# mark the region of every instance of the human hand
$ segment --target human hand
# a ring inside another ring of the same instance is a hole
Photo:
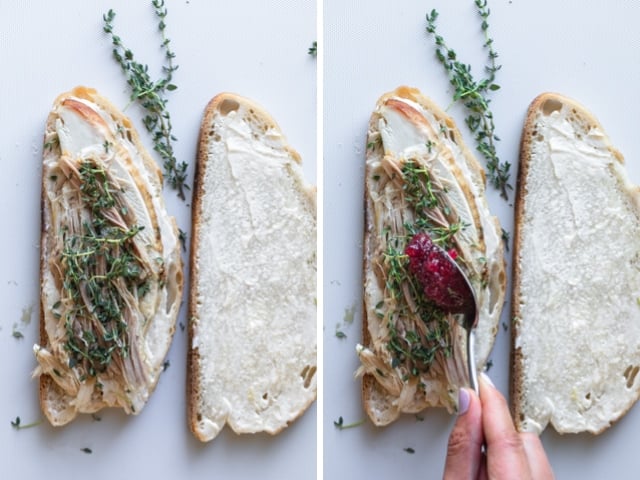
[[[535,433],[520,433],[516,432],[505,398],[493,385],[484,373],[480,378],[480,398],[471,390],[461,388],[459,402],[459,415],[450,435],[444,474],[444,480],[473,479],[494,479],[498,480],[513,479],[553,479],[554,475],[539,438]],[[486,443],[486,453],[482,452],[482,443]]]

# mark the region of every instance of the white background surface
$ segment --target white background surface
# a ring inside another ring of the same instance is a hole
[[[316,477],[316,405],[276,438],[266,435],[238,436],[226,429],[210,444],[199,444],[187,429],[185,403],[186,332],[178,328],[168,358],[170,365],[145,409],[135,418],[114,411],[101,413],[99,423],[87,416],[57,430],[44,423],[33,429],[15,431],[9,423],[19,415],[24,424],[41,418],[37,398],[37,382],[29,378],[35,363],[30,348],[37,338],[38,310],[38,254],[41,146],[45,120],[55,96],[80,84],[92,86],[123,109],[128,102],[127,86],[117,64],[112,60],[110,41],[102,31],[102,16],[110,7],[116,11],[115,30],[156,77],[163,59],[158,47],[160,42],[151,1],[97,1],[18,2],[0,1],[0,190],[0,304],[2,308],[0,324],[0,477],[8,479],[59,478],[142,478],[309,479]],[[271,113],[305,161],[305,174],[310,183],[316,180],[316,60],[306,52],[317,37],[315,1],[283,0],[232,2],[193,0],[168,0],[167,30],[180,69],[173,76],[179,88],[168,97],[177,142],[175,146],[178,160],[194,163],[199,124],[206,103],[217,93],[230,90],[255,100]],[[165,190],[169,210],[178,217],[178,226],[189,233],[189,201],[183,204],[169,187]],[[144,140],[150,145],[134,107],[125,110],[134,120]],[[25,337],[19,340],[11,336],[15,324]],[[24,310],[33,309],[28,322],[21,324]],[[84,447],[92,449],[92,455],[81,452]],[[185,325],[184,306],[179,321]]]
[[[0,216],[3,220],[0,238],[0,371],[0,461],[2,478],[67,478],[70,474],[95,478],[263,478],[314,478],[315,466],[316,406],[277,437],[236,435],[226,430],[213,443],[202,445],[192,438],[186,424],[184,399],[186,334],[178,329],[168,358],[171,364],[146,408],[137,418],[114,412],[102,413],[100,423],[85,418],[59,430],[45,425],[17,432],[9,424],[17,415],[26,423],[41,418],[37,401],[37,384],[28,377],[35,364],[30,349],[37,337],[39,202],[41,139],[45,119],[54,97],[80,83],[92,86],[123,108],[129,97],[119,67],[111,60],[109,40],[102,33],[102,14],[111,7],[117,11],[116,30],[143,62],[157,69],[162,60],[157,48],[156,23],[149,3],[120,1],[78,2],[0,2]],[[367,121],[378,97],[401,84],[414,85],[445,107],[452,94],[424,29],[426,12],[435,7],[440,11],[440,32],[478,74],[483,62],[477,18],[472,0],[401,1],[371,0],[366,2],[327,0],[324,4],[324,258],[324,361],[323,463],[325,478],[440,478],[447,438],[453,419],[440,411],[427,412],[422,423],[411,416],[381,430],[368,425],[340,432],[332,425],[341,415],[346,423],[363,419],[358,382],[351,375],[358,366],[354,347],[360,336],[362,197],[363,156]],[[640,82],[640,2],[492,0],[491,30],[503,67],[497,79],[503,88],[492,96],[501,157],[516,163],[519,137],[526,108],[536,94],[555,90],[579,100],[597,116],[626,159],[632,180],[640,184],[640,148],[637,86]],[[289,0],[233,2],[171,1],[167,29],[180,67],[174,78],[180,88],[169,97],[179,157],[192,163],[202,109],[213,95],[224,90],[234,91],[258,101],[277,119],[293,146],[303,155],[306,178],[315,183],[316,62],[305,52],[317,35],[314,3]],[[559,436],[548,429],[542,437],[558,478],[635,478],[640,464],[636,449],[640,428],[638,407],[601,436],[579,435]],[[490,375],[503,393],[507,391],[509,332],[499,330]],[[189,231],[189,207],[167,190],[168,205],[183,230]],[[512,230],[512,207],[492,192],[490,202],[505,229]],[[355,308],[355,322],[341,327],[348,338],[335,338],[336,324],[345,324],[345,311]],[[30,322],[22,325],[23,311],[32,308]],[[463,114],[454,108],[450,112],[461,125]],[[12,338],[14,323],[25,339]],[[508,323],[508,304],[502,320]],[[136,120],[136,109],[126,110]]]
[[[475,7],[472,0],[340,1],[327,0],[324,4],[325,36],[324,91],[324,319],[324,471],[326,479],[441,479],[447,438],[454,419],[439,409],[425,413],[423,422],[410,415],[390,427],[376,429],[370,423],[341,432],[332,425],[342,415],[345,424],[365,419],[360,400],[360,382],[352,377],[358,365],[354,345],[360,340],[361,294],[361,252],[364,150],[368,118],[379,96],[403,84],[417,87],[445,108],[450,103],[451,89],[433,53],[432,39],[425,34],[425,14],[434,7],[440,12],[439,31],[464,62],[471,63],[475,73],[481,75],[485,57],[481,50],[482,36]],[[640,184],[640,101],[636,91],[640,81],[640,2],[628,1],[491,0],[491,31],[502,68],[496,81],[503,87],[492,96],[501,158],[516,165],[520,135],[526,110],[533,97],[545,91],[557,91],[579,100],[598,117],[617,148],[624,154],[632,180]],[[637,478],[640,465],[637,447],[640,436],[640,406],[636,405],[622,420],[597,438],[588,434],[559,436],[549,427],[542,437],[558,479]],[[493,354],[490,375],[502,393],[507,393],[508,373],[509,332],[500,328]],[[490,189],[490,205],[507,231],[512,231],[513,207]],[[459,109],[450,109],[470,146],[472,142]],[[355,308],[355,321],[345,326],[345,311]],[[348,338],[339,339],[334,335],[338,323]],[[504,306],[503,322],[509,323],[509,305]]]

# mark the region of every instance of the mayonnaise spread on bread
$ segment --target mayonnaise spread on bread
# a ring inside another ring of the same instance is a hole
[[[206,148],[199,167],[204,169],[200,183],[197,228],[194,240],[199,244],[192,263],[197,280],[193,309],[197,312],[197,327],[191,341],[199,362],[197,436],[203,440],[214,438],[227,422],[238,433],[261,431],[276,433],[292,419],[287,417],[304,408],[315,396],[315,317],[316,253],[315,198],[302,182],[302,171],[295,153],[288,149],[282,133],[271,125],[262,124],[243,103],[227,100],[229,108],[216,113],[210,126],[203,126]]]
[[[520,219],[518,268],[519,272],[519,318],[515,318],[517,332],[513,346],[518,352],[523,377],[517,387],[519,424],[522,430],[541,432],[550,421],[559,432],[600,431],[625,412],[638,395],[640,380],[637,376],[640,362],[640,229],[637,188],[628,182],[619,153],[612,148],[607,138],[597,124],[592,125],[568,105],[550,100],[536,112],[526,140],[530,140]]]

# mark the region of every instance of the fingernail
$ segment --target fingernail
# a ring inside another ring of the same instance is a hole
[[[484,381],[491,386],[495,388],[495,386],[490,378],[485,372],[481,372],[481,376],[483,380]]]
[[[466,413],[469,407],[470,403],[470,394],[468,390],[464,388],[459,388],[458,409],[458,415],[462,415]]]

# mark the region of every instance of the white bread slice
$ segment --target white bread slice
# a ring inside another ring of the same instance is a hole
[[[157,384],[174,331],[182,293],[183,277],[177,226],[174,219],[168,216],[162,196],[162,174],[146,151],[129,119],[93,89],[78,87],[57,97],[47,120],[44,139],[42,184],[40,344],[33,347],[39,365],[33,374],[40,377],[40,399],[42,410],[53,426],[65,425],[81,413],[91,413],[105,407],[121,407],[130,415],[140,412]],[[126,241],[119,240],[126,232],[132,236]]]
[[[401,87],[379,98],[370,120],[367,140],[365,180],[364,283],[363,343],[357,347],[362,364],[357,373],[363,376],[363,399],[365,410],[375,425],[386,425],[397,419],[401,413],[415,413],[431,406],[442,406],[453,412],[457,407],[458,387],[469,385],[466,365],[466,334],[453,315],[444,316],[442,321],[424,322],[418,315],[439,311],[432,306],[413,307],[425,303],[422,292],[412,290],[410,276],[404,279],[398,295],[389,284],[393,268],[389,251],[401,254],[394,259],[406,269],[407,258],[402,253],[412,233],[407,226],[428,219],[429,227],[419,228],[437,238],[437,228],[447,228],[455,224],[463,225],[444,245],[457,250],[459,262],[470,278],[478,298],[480,319],[476,331],[476,366],[481,370],[491,351],[504,301],[506,282],[502,235],[497,219],[490,214],[485,197],[485,173],[464,143],[455,123],[435,104],[416,89]],[[431,191],[436,205],[420,210],[408,198],[409,173],[403,170],[409,163],[429,173],[430,181],[423,176],[418,183],[422,191],[418,197],[425,200]],[[405,348],[435,348],[436,343],[442,345],[430,366],[409,360],[409,355],[400,354],[389,347],[397,340]],[[438,328],[442,329],[439,341],[428,340]],[[420,341],[415,340],[413,332],[419,332]]]
[[[600,433],[623,415],[640,396],[640,379],[637,375],[640,365],[640,190],[629,182],[623,167],[623,157],[613,146],[596,118],[577,102],[557,94],[545,93],[535,98],[529,108],[522,136],[519,175],[516,201],[514,247],[513,329],[511,395],[516,426],[521,431],[542,432],[550,422],[559,433],[591,432]]]
[[[316,399],[316,212],[315,189],[304,184],[299,155],[290,147],[275,121],[258,104],[234,94],[224,93],[213,98],[206,108],[201,127],[193,202],[190,303],[189,308],[188,419],[193,434],[201,441],[212,440],[227,423],[236,433],[279,432],[301,414]]]

